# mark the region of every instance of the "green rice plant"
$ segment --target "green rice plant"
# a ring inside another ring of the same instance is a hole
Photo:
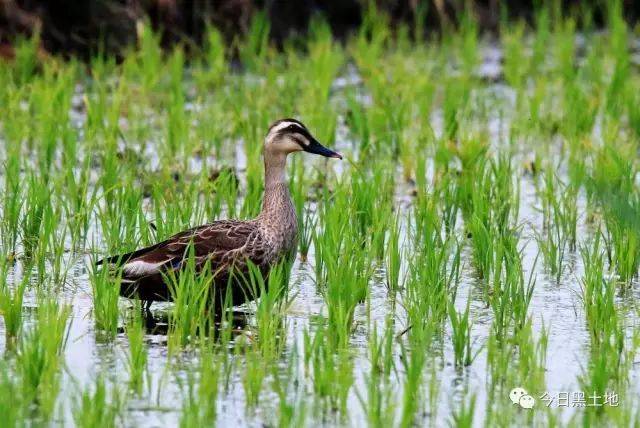
[[[530,318],[528,318],[522,327],[513,332],[508,341],[497,336],[499,328],[493,326],[486,344],[487,348],[488,382],[487,386],[490,397],[489,401],[497,404],[488,409],[488,423],[495,423],[494,418],[504,418],[504,412],[509,410],[500,406],[506,402],[497,398],[507,396],[514,385],[520,385],[535,396],[540,395],[547,385],[545,381],[546,361],[549,332],[544,326],[537,340],[534,335]]]
[[[623,316],[614,301],[615,282],[604,278],[603,256],[597,236],[590,245],[582,248],[583,260],[591,264],[585,264],[585,272],[582,281],[582,297],[588,326],[591,338],[590,359],[583,368],[579,381],[582,388],[600,398],[594,398],[602,404],[605,397],[613,391],[627,389],[628,379],[628,373],[636,357],[637,345],[637,335],[626,337],[623,324]],[[597,420],[602,416],[603,410],[600,405],[585,413],[585,421]],[[629,342],[633,343],[627,348]]]
[[[124,403],[123,397],[117,387],[113,386],[109,392],[104,377],[100,374],[96,379],[94,384],[85,389],[76,400],[73,407],[73,420],[76,426],[84,428],[89,428],[99,426],[109,428],[119,426],[118,422],[121,417]]]
[[[448,172],[443,172],[442,176],[435,179],[433,185],[428,185],[425,170],[425,165],[422,159],[416,166],[416,196],[413,202],[412,211],[415,231],[413,237],[418,242],[421,236],[432,238],[438,237],[444,228],[444,236],[449,239],[455,230],[458,214],[460,208],[455,183]],[[443,239],[436,239],[437,242]]]
[[[403,399],[400,405],[400,426],[411,426],[416,422],[423,402],[423,392],[422,384],[426,362],[426,355],[423,351],[424,347],[429,345],[435,333],[435,324],[427,321],[426,325],[414,324],[409,332],[407,346],[402,342],[401,351],[401,358],[402,366],[405,372],[403,387]]]
[[[514,25],[507,25],[507,28],[500,32],[502,45],[504,50],[504,73],[506,82],[515,89],[519,99],[525,82],[526,82],[527,74],[530,70],[529,60],[522,48],[524,41],[524,36],[525,26],[523,22],[519,22]],[[519,100],[516,100],[516,106],[520,105]]]
[[[585,269],[581,284],[582,298],[589,331],[591,335],[592,343],[597,345],[609,339],[612,332],[616,330],[618,321],[617,311],[614,300],[615,284],[605,279],[604,256],[600,242],[600,236],[596,235],[590,245],[586,245],[581,248],[581,255]]]
[[[370,241],[375,255],[381,259],[384,255],[384,247],[386,231],[389,227],[389,218],[392,213],[393,179],[386,174],[382,174],[382,168],[371,171],[367,171],[362,168],[358,168],[352,173],[350,209],[353,214],[353,220],[355,224],[355,232],[359,233],[361,239]],[[337,194],[336,197],[345,196],[344,194]]]
[[[323,410],[328,409],[338,413],[344,417],[348,414],[347,401],[351,387],[355,381],[353,371],[354,365],[351,351],[347,348],[335,350],[334,341],[326,327],[320,325],[312,337],[309,332],[305,330],[304,337],[305,368],[313,382],[313,391],[321,399],[319,408]]]
[[[122,273],[120,269],[113,270],[108,268],[98,267],[95,262],[91,262],[89,277],[92,289],[93,307],[92,311],[95,323],[96,329],[108,339],[113,339],[117,332],[119,311],[118,306],[119,291],[120,281]]]
[[[361,103],[354,90],[348,90],[345,94],[345,100],[349,113],[345,119],[350,133],[353,137],[354,142],[357,141],[360,152],[365,154],[371,151],[373,143],[371,133],[368,116],[369,111],[363,103]]]
[[[87,236],[90,227],[91,213],[93,212],[98,201],[97,196],[97,189],[93,188],[90,192],[89,187],[90,166],[89,159],[85,159],[78,177],[70,167],[64,178],[60,184],[61,188],[66,194],[63,198],[62,204],[69,231],[73,245],[73,249],[79,251],[85,249]]]
[[[314,245],[316,256],[316,281],[327,305],[329,324],[333,333],[332,337],[340,347],[347,345],[351,331],[354,312],[357,305],[366,299],[368,292],[368,283],[373,271],[368,255],[369,247],[366,243],[361,241],[358,226],[347,223],[350,219],[344,214],[347,204],[344,193],[335,194],[334,202],[329,206],[323,206],[320,219],[326,226],[322,234],[314,233]],[[350,254],[349,258],[343,259],[342,254]]]
[[[512,161],[508,155],[501,155],[491,163],[491,169],[493,181],[493,199],[494,221],[497,227],[498,232],[502,234],[507,233],[515,226],[519,211],[519,196],[520,192],[519,185],[514,180],[514,171]]]
[[[606,145],[595,157],[593,169],[587,185],[587,195],[592,202],[603,211],[603,217],[605,228],[605,242],[609,264],[614,267],[622,282],[627,284],[637,275],[640,264],[640,238],[638,221],[640,210],[640,197],[634,183],[637,172],[633,163],[629,161],[629,154],[636,149],[632,147],[624,147],[614,148],[610,145]]]
[[[517,362],[514,367],[518,370],[515,374],[518,385],[522,385],[526,390],[537,394],[545,389],[546,385],[545,379],[547,352],[549,337],[549,331],[543,324],[540,332],[534,336],[531,318],[528,318],[522,326],[515,332],[513,340],[514,344],[517,348]]]
[[[469,319],[469,312],[471,299],[469,295],[464,312],[458,312],[452,302],[449,303],[448,311],[452,332],[452,341],[454,353],[455,364],[457,367],[468,366],[471,364],[480,351],[472,352],[471,333],[472,323]]]
[[[148,357],[145,342],[145,329],[143,317],[143,309],[139,301],[134,306],[127,324],[125,328],[128,340],[127,359],[126,359],[129,375],[129,387],[136,395],[141,395],[144,387],[144,376],[147,371],[147,363]]]
[[[334,194],[332,203],[323,205],[320,211],[320,221],[325,227],[322,233],[314,232],[316,283],[320,289],[327,306],[329,321],[332,330],[335,334],[331,336],[340,347],[347,345],[351,331],[354,312],[357,305],[366,299],[368,292],[368,284],[373,271],[369,255],[370,245],[363,238],[360,227],[361,223],[351,223],[349,217],[343,214],[353,210],[348,201],[343,186]],[[349,254],[350,258],[344,259],[343,254]]]
[[[97,205],[97,214],[108,252],[116,252],[135,247],[138,243],[137,237],[141,229],[138,215],[133,215],[138,213],[142,204],[142,194],[132,186],[128,186],[122,187],[118,186],[108,190],[104,194],[104,202]],[[144,230],[148,226],[144,224]]]
[[[314,17],[311,21],[309,28],[309,35],[306,48],[307,52],[303,60],[296,58],[295,71],[298,76],[300,86],[293,96],[296,101],[296,109],[304,119],[308,126],[313,129],[319,140],[328,145],[332,145],[334,141],[338,115],[329,101],[332,85],[345,62],[345,57],[341,48],[333,39],[330,26],[325,20]],[[291,76],[292,81],[297,77]]]
[[[461,121],[464,120],[469,103],[471,92],[471,85],[468,80],[455,78],[447,78],[445,81],[445,93],[443,103],[444,129],[443,140],[449,142],[457,139]]]
[[[200,346],[200,351],[198,357],[198,365],[195,374],[190,371],[188,373],[187,395],[183,402],[183,406],[180,419],[180,426],[184,428],[206,426],[215,424],[217,413],[217,407],[216,405],[219,392],[221,369],[221,364],[212,346],[204,341]]]
[[[605,94],[606,98],[605,105],[606,111],[610,116],[615,117],[619,116],[622,111],[625,97],[628,92],[628,82],[630,82],[630,63],[629,40],[627,23],[623,15],[623,10],[621,2],[617,1],[608,3],[607,14],[608,27],[610,28],[609,44],[610,43],[610,51],[614,62],[613,71]]]
[[[623,282],[628,284],[638,273],[638,268],[640,265],[640,237],[638,233],[636,213],[640,213],[640,199],[636,193],[629,199],[624,201],[620,199],[613,201],[614,206],[610,206],[611,214],[605,217],[605,221],[607,228],[607,236],[606,243],[608,248],[609,258],[613,263],[620,278]]]
[[[65,241],[65,237],[69,235],[67,223],[62,222],[63,212],[58,208],[54,208],[53,205],[47,210],[43,220],[42,237],[43,241],[39,246],[36,255],[37,272],[40,282],[50,281],[54,284],[66,284],[68,274],[72,267],[74,262],[65,257],[70,247],[73,248],[76,244],[72,241]]]
[[[567,242],[560,230],[560,226],[555,222],[551,225],[551,229],[547,231],[546,236],[540,234],[536,234],[536,239],[539,249],[542,254],[545,265],[548,271],[554,278],[557,284],[559,284],[564,270],[564,260],[566,252]]]
[[[589,134],[592,130],[595,123],[598,110],[597,100],[590,96],[588,89],[581,86],[580,81],[576,79],[568,81],[564,94],[564,116],[562,120],[562,130],[566,137],[582,137]]]
[[[4,192],[2,198],[2,220],[0,223],[0,230],[3,232],[0,241],[4,250],[7,255],[15,254],[20,228],[21,218],[20,214],[24,203],[23,183],[20,178],[21,158],[21,144],[13,139],[18,139],[21,137],[17,135],[6,139],[10,142],[6,146],[6,160],[4,163],[5,172],[4,183]],[[5,133],[7,133],[7,126],[5,126]]]
[[[224,309],[221,314],[220,319],[216,332],[216,345],[217,349],[233,351],[237,343],[235,339],[236,334],[234,322],[234,316],[233,311],[229,310],[232,304],[231,299],[227,299],[224,303]],[[235,374],[235,370],[239,361],[235,357],[234,353],[230,352],[218,352],[216,355],[216,360],[219,364],[219,383],[226,393],[230,391],[232,387],[231,383]],[[201,346],[205,344],[213,344],[212,341],[205,339],[197,342]]]
[[[209,219],[205,218],[204,206],[199,204],[199,183],[195,181],[186,182],[180,181],[181,192],[180,199],[172,192],[167,192],[166,187],[175,185],[172,179],[167,179],[168,183],[153,183],[151,192],[153,207],[155,215],[153,223],[154,227],[155,239],[164,239],[195,224],[203,223]],[[139,225],[139,231],[140,239],[150,239],[150,227],[147,223],[145,214],[140,207],[131,206],[131,210],[137,214],[128,221],[132,225]]]
[[[461,67],[464,78],[470,78],[472,75],[479,61],[478,36],[479,31],[477,23],[473,15],[465,11],[462,16],[458,32],[453,36],[457,38],[453,43],[459,43],[458,47],[460,59],[462,63]]]
[[[366,395],[356,392],[359,401],[366,415],[368,425],[374,427],[382,427],[393,426],[396,416],[396,407],[397,401],[394,395],[394,388],[390,381],[390,374],[394,367],[393,354],[393,332],[391,328],[391,324],[388,320],[383,332],[380,336],[375,324],[369,338],[369,360],[371,368],[365,379]]]
[[[244,353],[244,360],[245,364],[243,368],[242,381],[244,389],[246,402],[249,409],[253,409],[259,404],[262,392],[268,372],[267,365],[268,363],[262,358],[258,349],[252,347]]]
[[[298,379],[300,375],[298,367],[298,346],[293,347],[293,351],[284,372],[273,366],[272,383],[273,389],[278,396],[279,401],[278,410],[278,426],[283,427],[294,427],[305,426],[307,415],[307,409],[309,405],[305,399],[306,395],[306,390],[304,385],[297,382],[291,382],[291,379]]]
[[[314,230],[317,221],[309,209],[305,209],[304,213],[302,216],[302,218],[298,217],[299,225],[299,231],[298,246],[300,253],[300,257],[301,261],[306,262],[308,258],[308,254],[312,243],[313,237],[312,231]]]
[[[60,389],[61,375],[60,370],[64,361],[62,353],[66,343],[68,328],[67,322],[70,312],[70,307],[46,296],[40,296],[36,317],[37,321],[35,325],[24,333],[18,345],[16,359],[16,372],[20,379],[22,395],[36,406],[37,414],[45,420],[49,420],[54,411]]]
[[[345,249],[350,256],[348,260],[341,260],[340,257],[329,258],[329,253],[326,262],[327,269],[327,286],[323,292],[323,296],[327,305],[329,325],[333,333],[331,338],[335,340],[339,347],[347,347],[352,329],[355,310],[357,305],[365,300],[368,294],[368,284],[372,274],[372,268],[366,255],[366,250],[348,243]]]
[[[286,329],[286,309],[291,302],[288,297],[288,284],[291,265],[287,259],[270,268],[267,278],[264,277],[259,267],[249,262],[249,275],[247,288],[252,296],[259,296],[255,313],[255,320],[258,334],[257,347],[262,360],[266,362],[274,361],[281,355],[285,343],[284,336]]]
[[[303,161],[297,161],[293,163],[295,180],[292,189],[292,197],[296,211],[298,226],[298,248],[300,252],[300,259],[306,263],[313,236],[311,231],[315,228],[316,220],[309,206],[306,206],[306,196],[309,192],[308,183],[305,177],[305,171]]]
[[[626,100],[626,115],[628,118],[630,128],[633,132],[636,137],[640,136],[640,95],[636,89],[634,89],[631,94],[627,95]]]
[[[516,234],[503,236],[498,248],[495,267],[492,276],[492,291],[489,302],[494,316],[493,327],[497,341],[503,340],[508,337],[510,327],[516,333],[525,326],[528,319],[528,311],[535,285],[535,279],[532,268],[529,278],[525,281],[522,263],[522,250],[518,249],[518,239]],[[537,256],[533,263],[535,268]]]
[[[441,236],[442,224],[433,212],[428,215],[429,220],[416,223],[422,227],[411,234],[410,243],[414,249],[414,255],[409,261],[408,273],[405,283],[405,290],[402,294],[402,305],[405,309],[408,325],[404,332],[407,336],[406,343],[402,341],[401,358],[405,374],[403,382],[403,399],[401,404],[400,425],[405,426],[414,424],[421,408],[420,403],[424,402],[423,373],[427,363],[425,349],[431,349],[433,341],[442,335],[443,324],[446,319],[450,300],[455,298],[456,291],[459,280],[460,264],[460,248],[453,235],[444,240]],[[434,398],[436,394],[433,390],[430,397]],[[426,209],[423,213],[430,213]]]
[[[29,413],[29,400],[21,394],[20,382],[13,374],[12,367],[6,359],[0,360],[0,412],[3,418],[3,425],[9,427],[18,427],[24,424],[26,418]]]
[[[218,177],[213,184],[215,195],[217,200],[224,201],[227,215],[231,218],[235,218],[237,215],[237,208],[238,192],[239,192],[237,179],[231,169],[223,169]]]
[[[42,231],[43,217],[49,212],[51,201],[51,194],[47,184],[33,173],[28,178],[24,200],[24,213],[21,222],[21,235],[24,254],[26,258],[31,258],[35,253],[42,240]]]
[[[475,393],[466,401],[462,401],[459,407],[453,411],[450,419],[449,424],[451,427],[462,428],[470,428],[474,426],[473,422],[475,413],[476,397]]]
[[[186,153],[187,144],[189,140],[188,129],[188,125],[191,121],[189,114],[185,109],[185,96],[183,84],[184,54],[180,48],[175,48],[170,57],[167,65],[170,76],[169,89],[169,95],[166,101],[167,103],[166,142],[163,146],[167,151],[164,157],[175,159],[179,165],[185,165],[189,153]]]
[[[165,276],[174,305],[169,314],[168,348],[171,354],[186,347],[190,344],[194,343],[199,334],[206,334],[212,324],[214,314],[210,310],[221,310],[212,306],[219,303],[214,301],[216,294],[213,289],[214,279],[207,261],[203,267],[196,266],[194,247],[190,246],[186,251],[187,258],[182,262],[184,265],[179,275],[170,270]]]
[[[493,270],[495,255],[494,257],[496,244],[493,239],[491,227],[486,225],[479,217],[474,216],[467,224],[472,245],[472,252],[474,260],[474,264],[477,269],[480,278],[487,278]]]
[[[568,18],[558,23],[554,33],[553,32],[554,39],[552,43],[554,60],[555,70],[563,79],[565,83],[570,83],[574,77],[576,72],[575,65],[575,41],[576,23],[574,18]]]
[[[246,39],[238,44],[239,57],[246,69],[250,71],[260,71],[266,60],[269,50],[269,42],[270,22],[264,12],[259,12],[254,14],[249,28],[246,34]]]
[[[14,48],[15,50],[15,60],[12,68],[13,80],[18,84],[25,84],[32,78],[38,67],[38,51],[41,43],[40,32],[36,31],[30,38],[17,38]]]
[[[519,190],[513,182],[513,170],[510,158],[503,156],[488,162],[483,158],[484,145],[475,143],[467,143],[470,145],[458,153],[464,170],[458,180],[458,199],[471,242],[474,264],[481,278],[488,279],[496,262],[496,255],[501,237],[512,234],[519,211]]]
[[[25,275],[17,284],[11,285],[7,282],[8,268],[6,258],[3,256],[0,260],[0,315],[3,317],[6,342],[7,349],[13,349],[22,330],[23,322],[23,299],[25,290],[29,280],[29,276]]]
[[[401,277],[402,262],[404,254],[401,239],[400,217],[399,213],[396,213],[394,222],[392,224],[388,232],[386,247],[385,266],[386,284],[392,296],[394,296],[403,286],[404,281]]]
[[[439,237],[434,234],[431,238],[416,249],[416,254],[409,261],[409,272],[405,282],[406,289],[402,297],[403,305],[406,309],[409,324],[411,329],[415,328],[416,324],[425,327],[431,322],[440,323],[446,319],[449,299],[454,297],[460,277],[460,247],[454,239],[450,238],[443,242],[439,242]]]
[[[567,245],[570,251],[575,251],[577,243],[578,204],[578,195],[579,187],[570,184],[565,186],[559,199],[554,205],[554,222],[558,224],[563,238],[567,241]],[[582,173],[574,170],[574,174],[578,175]],[[574,180],[580,180],[577,176]]]
[[[205,32],[202,62],[194,71],[194,76],[197,86],[203,89],[216,89],[224,82],[228,69],[224,39],[221,33],[214,26],[207,26]]]
[[[139,28],[139,42],[137,54],[137,67],[139,82],[143,84],[144,94],[149,94],[158,84],[160,80],[160,75],[157,70],[162,69],[162,52],[160,44],[160,34],[155,34],[148,21]]]
[[[369,2],[365,10],[362,24],[356,37],[354,37],[350,52],[354,59],[365,80],[376,73],[378,69],[376,66],[383,55],[386,47],[391,40],[391,33],[389,23],[389,18],[384,12],[377,8],[373,2]]]

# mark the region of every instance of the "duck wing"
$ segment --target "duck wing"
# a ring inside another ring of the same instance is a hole
[[[260,264],[263,253],[258,249],[263,247],[263,239],[257,224],[253,221],[221,220],[181,232],[160,243],[122,255],[109,257],[99,262],[115,264],[123,267],[122,281],[134,282],[145,277],[172,270],[179,270],[188,254],[189,248],[192,246],[197,267],[203,267],[208,261],[215,270],[223,268],[237,260],[249,258],[256,263]]]

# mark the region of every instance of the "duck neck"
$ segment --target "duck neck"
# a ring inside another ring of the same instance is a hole
[[[286,154],[265,152],[265,189],[264,193],[261,217],[273,217],[282,220],[288,218],[291,213],[295,217],[295,212],[291,199],[286,174]]]
[[[286,177],[286,154],[265,152],[264,158],[265,174],[265,190],[271,187],[287,184]]]

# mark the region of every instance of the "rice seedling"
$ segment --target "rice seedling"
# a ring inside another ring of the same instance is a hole
[[[521,250],[517,249],[517,239],[513,234],[502,239],[499,251],[498,263],[492,276],[493,280],[493,285],[490,303],[494,316],[493,327],[497,339],[501,340],[505,338],[510,327],[512,327],[515,334],[526,325],[528,318],[528,310],[534,290],[536,278],[531,270],[530,278],[526,279],[523,271]],[[533,261],[533,267],[537,262],[537,257]]]
[[[290,362],[283,373],[272,373],[272,388],[278,396],[279,401],[278,408],[278,426],[287,427],[303,426],[308,416],[307,411],[309,405],[304,399],[304,388],[297,381],[300,375],[297,364],[298,360],[298,351],[296,346],[292,354]],[[291,382],[292,378],[295,381]]]
[[[67,336],[67,323],[70,311],[70,307],[59,303],[50,297],[42,296],[39,300],[36,325],[25,332],[17,347],[16,370],[20,380],[22,393],[27,400],[35,405],[39,416],[44,420],[49,420],[55,409],[60,388],[60,369],[63,362],[63,352]]]
[[[148,356],[145,341],[144,343],[145,328],[143,324],[143,307],[138,304],[134,306],[126,327],[126,332],[128,340],[128,350],[127,363],[129,374],[129,388],[138,395],[142,394],[147,370]]]
[[[261,392],[265,385],[266,378],[268,374],[267,367],[267,361],[263,360],[260,353],[255,349],[249,348],[244,354],[244,359],[245,365],[242,380],[248,410],[254,409],[259,404],[261,396]]]
[[[403,250],[401,246],[400,237],[401,233],[400,226],[400,217],[396,214],[395,219],[389,231],[386,244],[385,270],[387,286],[392,294],[395,294],[399,289],[403,287],[403,281],[401,277],[401,266],[403,258]]]
[[[637,347],[637,338],[635,334],[629,338],[625,336],[622,324],[622,317],[614,301],[615,282],[605,279],[604,270],[604,257],[600,242],[600,237],[596,237],[592,242],[581,249],[583,259],[585,263],[585,272],[582,281],[582,296],[587,324],[590,334],[591,341],[590,358],[583,370],[580,380],[581,384],[586,391],[592,392],[594,408],[584,414],[586,423],[599,420],[604,410],[602,407],[616,390],[625,390],[630,362],[634,360]],[[628,340],[631,344],[627,345]]]
[[[292,198],[295,205],[298,224],[298,245],[301,261],[306,262],[313,237],[312,232],[315,228],[317,220],[309,208],[305,206],[306,196],[309,192],[308,183],[305,177],[305,171],[301,162],[294,162],[294,173],[295,181],[292,190]]]
[[[214,298],[214,292],[210,292],[209,288],[213,280],[212,274],[209,270],[197,271],[193,246],[187,249],[186,269],[178,276],[171,271],[167,274],[170,282],[169,289],[173,299],[174,305],[169,315],[169,330],[168,335],[169,349],[172,353],[182,349],[195,341],[199,334],[206,334],[212,322],[215,311],[210,305],[210,299]]]
[[[560,226],[554,222],[550,230],[547,231],[546,237],[539,235],[536,236],[538,247],[543,256],[544,261],[549,273],[555,278],[556,283],[560,283],[564,267],[563,262],[565,258],[567,244],[560,232]]]
[[[414,424],[421,409],[421,405],[424,392],[422,388],[422,384],[426,362],[426,355],[419,350],[431,341],[432,336],[435,332],[435,323],[431,322],[426,325],[412,325],[409,335],[408,345],[402,345],[402,356],[401,360],[405,374],[403,381],[403,399],[400,405],[400,425],[407,426]]]
[[[121,273],[116,270],[115,274],[107,269],[99,268],[95,263],[91,263],[90,280],[92,288],[93,304],[93,314],[95,321],[96,328],[105,334],[107,338],[113,338],[117,332],[119,312],[118,303],[119,290],[117,286]]]
[[[122,397],[120,391],[114,386],[109,390],[105,380],[102,376],[98,376],[94,385],[90,385],[87,389],[82,392],[74,405],[73,414],[74,424],[79,427],[93,427],[97,426],[112,427],[118,426],[118,422],[121,415],[123,403]]]
[[[11,371],[13,368],[4,359],[0,364],[2,370],[0,373],[0,410],[3,417],[3,424],[9,427],[16,427],[23,423],[29,412],[29,401],[19,393],[21,392],[19,381],[13,377]]]
[[[394,394],[394,388],[390,381],[391,372],[394,367],[392,348],[393,344],[393,334],[390,328],[391,324],[387,322],[382,334],[378,334],[377,326],[374,326],[369,344],[369,359],[371,368],[366,380],[366,396],[358,390],[357,395],[359,400],[367,417],[367,421],[370,426],[375,426],[380,427],[393,425],[396,418],[396,406],[397,400]]]
[[[471,331],[472,323],[469,319],[470,299],[468,299],[464,312],[460,313],[456,310],[452,302],[449,305],[448,312],[452,330],[452,342],[454,351],[455,365],[459,367],[465,366],[469,366],[478,353],[472,353]]]
[[[475,410],[476,396],[472,394],[468,400],[469,401],[464,401],[457,410],[452,413],[450,422],[450,426],[454,426],[458,428],[469,427],[475,426],[473,424]]]
[[[312,338],[308,331],[304,332],[305,369],[312,380],[313,392],[321,399],[319,409],[324,411],[329,410],[336,412],[344,418],[348,413],[347,400],[354,381],[352,356],[347,348],[337,349],[334,344],[335,340],[325,326],[319,326]]]
[[[600,209],[604,211],[604,221],[606,228],[606,242],[608,260],[615,268],[622,281],[627,283],[637,274],[640,263],[638,240],[638,229],[636,225],[637,216],[635,214],[639,208],[637,192],[633,184],[636,174],[634,166],[624,158],[624,151],[631,148],[617,149],[607,146],[596,157],[592,176],[588,187],[591,197]]]
[[[283,338],[286,328],[286,308],[291,303],[287,295],[288,291],[289,272],[291,267],[285,260],[271,269],[267,278],[263,278],[258,266],[251,266],[250,272],[251,280],[250,289],[253,294],[260,296],[256,310],[255,317],[258,339],[257,343],[261,358],[268,362],[276,359],[282,354],[284,343]]]
[[[219,391],[220,364],[217,360],[217,355],[209,344],[203,343],[200,348],[199,353],[199,365],[196,374],[188,373],[187,397],[184,401],[180,422],[180,427],[193,427],[214,424],[216,419],[217,409],[215,404]],[[197,379],[193,378],[197,375]]]
[[[8,349],[13,349],[22,330],[23,322],[22,308],[25,290],[27,286],[27,278],[23,278],[18,284],[10,285],[7,280],[8,272],[7,262],[3,259],[0,263],[0,310],[4,323],[6,345]]]

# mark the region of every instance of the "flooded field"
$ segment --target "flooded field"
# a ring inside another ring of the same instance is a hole
[[[121,61],[97,56],[88,64],[51,58],[40,64],[33,39],[20,44],[15,62],[0,64],[0,154],[2,159],[0,245],[0,411],[5,426],[446,426],[633,426],[640,423],[638,270],[640,263],[640,190],[638,186],[638,143],[640,135],[640,41],[612,6],[605,31],[576,30],[577,20],[538,10],[533,29],[519,23],[503,23],[498,37],[481,35],[471,20],[437,40],[415,41],[410,28],[390,29],[384,17],[372,11],[357,34],[343,44],[333,41],[327,24],[315,20],[307,39],[293,41],[280,52],[267,44],[264,21],[257,20],[233,59],[214,30],[202,52],[190,58],[180,49],[165,53],[151,30],[142,30],[139,46]],[[255,217],[261,210],[263,187],[262,143],[270,123],[284,116],[301,119],[320,142],[343,153],[344,161],[294,154],[289,156],[288,175],[299,226],[296,260],[273,273],[260,299],[215,317],[195,291],[205,283],[194,272],[176,286],[176,303],[154,303],[146,316],[138,302],[118,297],[118,273],[96,266],[97,260],[158,242],[182,230],[218,219]]]

